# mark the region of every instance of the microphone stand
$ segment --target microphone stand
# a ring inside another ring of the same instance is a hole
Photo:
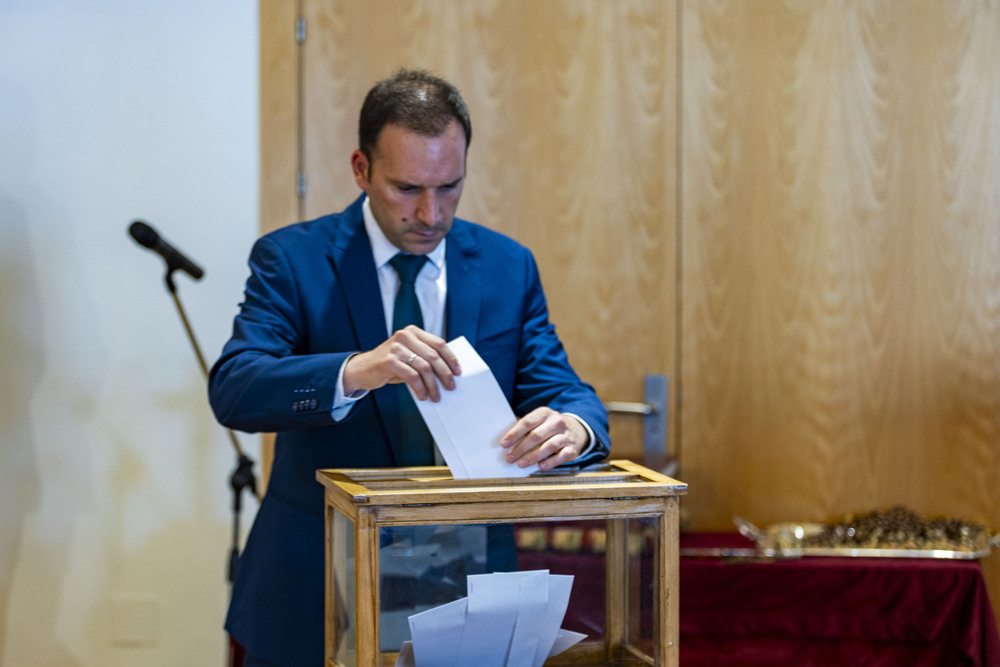
[[[249,490],[253,496],[257,497],[256,479],[253,470],[253,460],[244,453],[233,430],[226,428],[237,457],[237,466],[230,478],[230,483],[233,493],[233,518],[232,541],[227,575],[230,585],[234,581],[239,561],[239,550],[240,518],[242,506],[241,498],[244,490]],[[209,370],[202,352],[178,295],[172,273],[179,268],[169,261],[164,279],[167,289],[171,295],[204,376],[207,380]]]

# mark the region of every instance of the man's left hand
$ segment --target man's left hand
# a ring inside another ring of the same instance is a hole
[[[507,449],[506,460],[521,467],[525,467],[537,463],[541,470],[548,470],[557,466],[577,459],[589,443],[589,435],[582,423],[574,416],[557,412],[547,407],[540,407],[521,418],[501,440],[501,446]]]

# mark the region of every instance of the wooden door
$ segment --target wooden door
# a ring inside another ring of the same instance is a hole
[[[300,0],[304,41],[297,57],[291,29],[262,36],[263,157],[265,168],[264,230],[342,209],[360,193],[350,173],[349,156],[357,144],[357,117],[364,95],[374,82],[401,67],[426,68],[458,85],[470,109],[473,126],[468,179],[458,214],[512,236],[535,251],[553,320],[578,373],[593,385],[604,400],[642,401],[644,374],[673,374],[675,362],[676,62],[676,6],[674,2],[579,0],[418,0],[413,2]],[[635,417],[613,418],[613,456],[642,460],[641,426]],[[290,25],[292,3],[262,1],[262,25]],[[305,188],[302,198],[294,198],[292,168],[301,169]],[[294,58],[301,57],[301,89]]]

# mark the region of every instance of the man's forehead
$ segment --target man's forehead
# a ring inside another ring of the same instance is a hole
[[[382,173],[383,177],[396,183],[414,185],[441,185],[460,180],[465,174],[466,153],[464,143],[464,137],[461,133],[457,136],[447,131],[433,138],[395,125],[391,130],[388,126],[381,136],[371,157],[371,167]]]
[[[374,152],[377,153],[386,148],[390,142],[400,142],[410,140],[420,140],[427,141],[444,138],[450,135],[463,144],[463,148],[466,148],[464,131],[458,121],[453,118],[441,132],[435,133],[420,131],[400,123],[388,123],[380,130],[374,146]]]

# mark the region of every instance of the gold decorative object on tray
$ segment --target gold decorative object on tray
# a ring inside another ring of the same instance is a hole
[[[878,510],[858,515],[849,515],[840,521],[829,523],[805,523],[783,522],[761,529],[735,515],[734,521],[741,534],[755,542],[757,554],[767,557],[792,558],[803,556],[870,557],[963,559],[972,560],[987,556],[993,548],[1000,546],[1000,538],[985,527],[957,518],[926,518],[903,506],[898,505],[885,510]]]

